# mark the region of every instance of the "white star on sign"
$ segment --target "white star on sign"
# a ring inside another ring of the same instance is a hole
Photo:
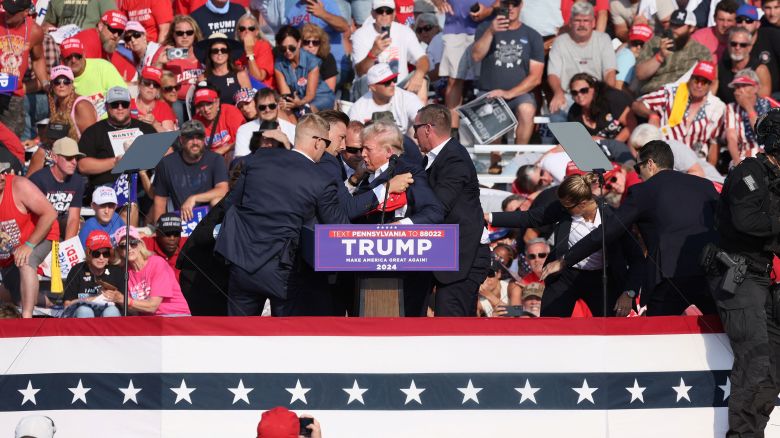
[[[422,405],[420,394],[426,390],[426,388],[417,388],[414,380],[412,380],[409,388],[405,389],[401,388],[400,390],[406,394],[405,405],[413,400],[417,402],[418,404]]]
[[[134,388],[132,378],[126,388],[117,388],[124,394],[123,403],[124,404],[129,401],[133,401],[134,403],[138,404],[137,399],[137,395],[143,388]]]
[[[535,388],[531,387],[528,379],[526,379],[525,386],[521,388],[513,388],[522,395],[519,404],[522,404],[524,401],[529,400],[536,404],[537,404],[535,397],[535,393],[541,389],[539,388]]]
[[[305,404],[307,404],[306,393],[310,391],[310,388],[303,388],[301,385],[300,380],[297,379],[295,388],[284,388],[292,395],[290,403],[292,405],[296,400],[300,400]]]
[[[686,386],[682,377],[680,380],[680,385],[676,387],[672,387],[677,394],[676,401],[679,402],[683,397],[690,402],[691,401],[688,393],[692,386]]]
[[[71,404],[74,404],[77,400],[81,400],[85,404],[87,403],[86,398],[86,393],[92,389],[90,388],[84,388],[82,384],[81,378],[75,388],[68,388],[73,394],[73,398]]]
[[[730,396],[731,388],[731,384],[730,379],[731,378],[727,377],[725,385],[718,385],[719,388],[724,392],[723,401],[724,401]]]
[[[191,404],[192,402],[190,396],[191,393],[197,389],[195,388],[188,388],[184,379],[182,379],[180,387],[176,388],[170,388],[176,395],[176,399],[174,404],[178,404],[182,400],[184,400]]]
[[[32,387],[31,380],[28,380],[28,384],[26,389],[21,389],[17,390],[23,395],[23,400],[21,405],[24,405],[27,401],[31,401],[34,405],[38,405],[37,404],[35,396],[40,390]]]
[[[362,404],[365,404],[363,399],[363,395],[369,388],[360,388],[355,378],[352,388],[342,388],[349,396],[348,405],[354,401],[358,401]]]
[[[233,403],[234,404],[241,400],[249,404],[248,394],[255,388],[245,388],[241,378],[238,385],[236,388],[226,388],[234,394]]]
[[[589,388],[586,378],[585,380],[584,378],[582,387],[578,388],[571,388],[579,394],[577,404],[581,403],[582,401],[587,400],[594,404],[596,403],[593,398],[593,394],[598,388]]]
[[[637,379],[635,379],[633,387],[629,387],[625,388],[631,395],[630,403],[633,403],[633,401],[638,400],[644,404],[643,393],[646,389],[646,387],[639,387]]]
[[[472,400],[479,405],[478,394],[483,388],[475,388],[472,383],[471,378],[468,382],[467,387],[463,388],[457,388],[463,395],[462,405],[463,403],[464,405],[467,401]]]

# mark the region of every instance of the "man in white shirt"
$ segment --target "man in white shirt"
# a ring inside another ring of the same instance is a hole
[[[262,122],[274,122],[278,123],[278,130],[286,136],[290,144],[294,144],[295,132],[296,126],[288,121],[278,118],[279,96],[277,92],[269,88],[263,88],[256,93],[255,98],[255,103],[257,107],[257,118],[240,126],[236,133],[236,141],[234,155],[236,157],[245,156],[251,153],[249,145],[253,133],[259,130]],[[263,134],[272,137],[274,133],[267,132]]]
[[[365,122],[371,119],[373,113],[387,111],[392,113],[396,124],[402,133],[406,133],[413,122],[417,112],[422,108],[422,104],[416,95],[397,86],[396,82],[399,77],[399,73],[394,73],[388,64],[382,63],[371,67],[366,75],[369,86],[369,92],[364,95],[353,104],[349,112],[350,119]]]
[[[353,85],[353,96],[362,96],[366,91],[364,78],[371,66],[377,63],[384,63],[389,64],[392,70],[398,74],[398,80],[407,91],[420,95],[421,100],[427,97],[427,87],[425,83],[425,75],[429,69],[429,61],[425,51],[411,28],[395,21],[395,4],[393,0],[372,0],[372,11],[373,23],[367,23],[356,31],[351,38],[353,46],[353,59],[356,75],[356,79]],[[410,75],[408,68],[409,62],[417,67],[414,72]]]

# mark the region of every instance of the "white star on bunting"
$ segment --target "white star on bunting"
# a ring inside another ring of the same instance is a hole
[[[405,389],[401,388],[400,390],[406,394],[405,405],[409,403],[413,400],[417,402],[418,404],[422,405],[421,397],[420,396],[422,392],[426,390],[426,388],[417,388],[415,382],[412,380],[409,388]]]
[[[74,404],[77,400],[81,400],[85,404],[87,404],[86,397],[86,393],[92,389],[83,387],[81,378],[75,388],[68,388],[73,394],[73,398],[71,404]]]
[[[591,388],[589,387],[586,379],[583,379],[583,385],[579,388],[573,388],[571,389],[579,394],[577,404],[578,404],[585,400],[589,400],[592,404],[596,404],[593,397],[593,393],[599,388]]]
[[[529,400],[536,404],[537,404],[535,397],[535,393],[541,389],[539,388],[532,388],[528,379],[526,379],[524,387],[520,388],[514,388],[519,394],[520,392],[521,398],[519,404],[522,404],[524,401]]]
[[[472,383],[470,378],[467,385],[465,388],[457,388],[463,395],[462,405],[463,403],[464,405],[467,401],[472,400],[479,405],[478,394],[483,388],[475,388]]]
[[[730,379],[728,376],[726,379],[726,383],[723,385],[718,385],[719,388],[724,392],[723,401],[724,401],[730,396],[731,388],[731,384]]]
[[[646,387],[639,387],[637,379],[635,379],[633,387],[629,387],[625,388],[631,395],[630,403],[633,403],[633,401],[638,400],[644,404],[643,393],[646,389]]]
[[[170,388],[176,395],[176,399],[174,404],[178,404],[178,402],[184,400],[191,404],[192,404],[190,394],[197,389],[195,388],[188,388],[184,379],[182,379],[180,387],[176,388]]]
[[[137,394],[143,389],[141,388],[134,388],[132,378],[126,388],[118,388],[118,390],[122,392],[124,396],[123,400],[123,404],[129,401],[133,401],[134,403],[138,404],[137,398]]]
[[[364,405],[363,395],[369,388],[360,388],[355,378],[353,384],[353,388],[342,388],[349,396],[348,405],[352,403],[353,401],[357,401]]]
[[[285,388],[291,395],[291,399],[290,403],[291,405],[297,400],[299,400],[305,404],[307,404],[306,393],[310,391],[310,388],[303,388],[301,385],[300,380],[297,380],[295,388]]]
[[[688,393],[693,386],[686,386],[684,381],[682,377],[680,380],[680,385],[676,387],[672,387],[675,391],[677,393],[676,398],[677,403],[684,398],[690,402],[691,401]]]
[[[32,387],[31,380],[28,380],[28,384],[26,389],[21,389],[17,390],[23,395],[23,400],[21,405],[23,405],[30,400],[35,406],[37,403],[35,396],[40,390]]]
[[[226,388],[234,394],[233,403],[234,404],[241,400],[249,404],[248,394],[255,388],[245,388],[241,378],[238,385],[236,388]]]

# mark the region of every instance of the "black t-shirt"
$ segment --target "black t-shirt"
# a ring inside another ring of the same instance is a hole
[[[116,157],[108,133],[121,130],[137,128],[144,134],[149,134],[156,133],[156,130],[150,125],[132,118],[127,126],[119,127],[113,127],[107,119],[98,122],[89,127],[83,132],[79,142],[79,150],[88,157],[102,159]],[[112,175],[110,170],[99,174],[88,176],[89,187],[93,188],[97,186],[111,184],[117,179],[117,175]],[[92,193],[88,189],[87,193]]]
[[[235,29],[239,19],[247,12],[241,5],[230,2],[227,14],[217,14],[208,9],[205,5],[193,11],[190,15],[195,20],[203,34],[203,38],[206,39],[213,33],[222,33],[226,35],[230,38],[235,34]]]
[[[83,176],[77,173],[67,178],[62,182],[57,181],[53,176],[51,167],[46,167],[30,176],[30,181],[37,186],[46,197],[58,213],[57,219],[60,227],[60,238],[64,238],[68,215],[69,207],[81,208],[85,185],[85,181]]]
[[[718,60],[718,88],[716,94],[725,104],[735,102],[734,90],[727,85],[734,79],[735,72],[732,72],[733,64],[727,52]],[[760,64],[757,58],[751,54],[746,68],[756,69]]]
[[[64,285],[64,293],[63,300],[68,301],[95,297],[102,292],[102,287],[96,282],[96,278],[88,268],[85,261],[74,266],[69,272]],[[124,291],[124,272],[120,266],[109,266],[105,268],[103,275],[96,277],[101,280],[115,286],[120,291]]]
[[[780,28],[772,26],[758,28],[758,38],[749,56],[756,58],[761,64],[766,65],[769,70],[772,80],[772,86],[771,91],[774,93],[780,91],[780,44],[777,42],[780,41]]]
[[[206,151],[198,163],[189,164],[184,161],[180,153],[174,153],[164,157],[155,170],[155,179],[153,184],[156,195],[167,197],[171,200],[174,210],[179,210],[181,205],[189,196],[211,190],[216,184],[228,181],[227,170],[223,157],[211,151]]]
[[[583,124],[591,135],[598,136],[609,139],[614,139],[624,127],[619,120],[622,114],[631,103],[631,100],[627,94],[619,90],[609,87],[605,87],[606,99],[608,103],[606,113],[601,115],[598,119],[594,128],[589,127],[583,123],[582,108],[581,106],[575,103],[570,108],[567,119],[571,122],[579,122]]]
[[[336,61],[334,56],[330,52],[322,61],[320,68],[320,76],[323,81],[332,77],[336,76],[338,73],[338,69]]]

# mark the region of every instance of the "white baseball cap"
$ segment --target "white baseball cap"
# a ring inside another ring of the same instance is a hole
[[[368,70],[367,75],[367,80],[369,85],[372,85],[390,80],[397,77],[399,73],[394,73],[390,67],[388,63],[379,63],[374,65]]]
[[[391,9],[395,10],[396,8],[394,0],[372,0],[372,10],[375,10],[381,7],[388,7]]]
[[[53,438],[56,431],[56,427],[54,423],[50,418],[45,416],[36,415],[26,417],[19,421],[15,430],[15,438],[27,437],[42,438]]]
[[[112,187],[106,186],[100,186],[95,189],[92,196],[92,202],[98,205],[102,205],[110,203],[117,204],[117,196],[115,191]]]

